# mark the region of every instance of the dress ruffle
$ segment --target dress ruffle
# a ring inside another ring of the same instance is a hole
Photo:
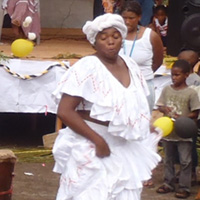
[[[91,117],[102,121],[110,121],[108,131],[111,134],[130,140],[144,139],[149,134],[148,130],[150,117],[149,109],[145,93],[148,94],[148,91],[146,83],[136,63],[132,60],[125,56],[122,57],[128,66],[131,78],[131,83],[129,87],[125,88],[108,70],[96,56],[89,56],[80,60],[69,70],[66,73],[63,77],[57,90],[53,93],[58,102],[64,92],[65,93],[74,96],[78,96],[91,103],[90,114]]]
[[[81,136],[75,133],[70,128],[63,129],[60,131],[54,145],[53,152],[56,163],[54,170],[56,172],[61,173],[61,177],[59,191],[56,199],[67,199],[92,200],[95,196],[95,200],[112,199],[124,190],[124,189],[131,190],[142,188],[142,181],[150,179],[151,174],[151,170],[156,167],[157,163],[160,161],[160,157],[154,150],[150,144],[152,144],[152,136],[155,138],[159,137],[153,134],[146,138],[145,142],[141,141],[128,141],[123,138],[118,137],[108,134],[107,127],[89,122],[87,122],[89,126],[103,137],[108,144],[111,150],[111,156],[104,158],[98,158],[95,154],[95,147],[92,142]]]

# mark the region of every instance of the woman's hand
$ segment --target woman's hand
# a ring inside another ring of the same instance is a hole
[[[150,124],[150,133],[153,133],[157,131],[155,129],[157,128],[152,124]]]
[[[95,145],[96,145],[96,156],[102,158],[109,156],[110,156],[110,149],[108,145],[103,138],[99,138]]]
[[[77,106],[81,102],[82,98],[78,97],[71,96],[66,94],[63,94],[59,105],[57,114],[64,124],[69,127],[76,132],[76,133],[81,135],[91,141],[96,147],[96,156],[102,158],[110,155],[110,149],[108,145],[104,139],[96,132],[89,127],[84,120],[81,114],[76,111],[75,110]]]

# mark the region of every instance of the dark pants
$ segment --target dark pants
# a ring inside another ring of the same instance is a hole
[[[146,26],[148,26],[150,23],[151,19],[153,15],[153,11],[154,1],[152,0],[136,0],[140,3],[142,10],[142,12],[141,25]]]
[[[192,159],[192,142],[179,141],[177,142],[168,141],[164,140],[163,143],[164,150],[165,154],[164,159],[164,183],[168,186],[172,188],[175,188],[175,172],[176,156],[178,152],[178,154],[180,162],[180,169],[179,184],[179,188],[183,189],[189,192],[190,192],[191,185]]]

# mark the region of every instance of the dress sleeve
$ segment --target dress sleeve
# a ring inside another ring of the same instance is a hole
[[[62,94],[64,93],[68,94],[72,96],[76,96],[84,98],[85,100],[90,102],[93,103],[106,106],[111,106],[111,104],[109,100],[112,98],[111,95],[111,86],[107,83],[108,77],[106,77],[107,75],[103,73],[101,63],[96,62],[99,61],[93,57],[95,56],[89,56],[80,60],[71,67],[63,76],[57,88],[53,93],[53,97],[55,98],[58,103],[61,98]]]

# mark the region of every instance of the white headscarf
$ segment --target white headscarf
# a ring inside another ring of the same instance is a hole
[[[96,39],[96,35],[104,29],[113,27],[114,28],[115,28],[120,32],[123,39],[125,39],[127,34],[127,28],[122,17],[120,15],[116,14],[107,13],[97,17],[92,21],[87,21],[85,25],[84,25],[82,29],[83,31],[86,35],[89,42],[93,45],[94,45]]]

